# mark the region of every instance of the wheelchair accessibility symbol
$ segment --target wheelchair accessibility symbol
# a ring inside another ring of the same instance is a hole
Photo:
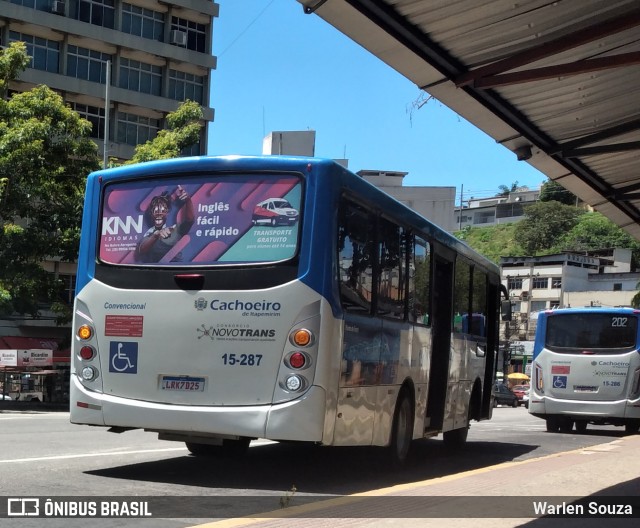
[[[567,387],[567,376],[553,376],[552,383],[554,388],[562,389],[566,389]]]
[[[109,365],[109,372],[126,373],[137,374],[138,352],[138,342],[110,342]]]

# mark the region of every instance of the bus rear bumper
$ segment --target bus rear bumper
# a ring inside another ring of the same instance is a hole
[[[70,421],[75,424],[93,425],[125,429],[143,429],[160,433],[166,432],[187,435],[219,437],[243,437],[282,440],[322,442],[326,407],[326,393],[321,387],[313,386],[300,398],[281,404],[253,406],[220,406],[210,407],[200,406],[170,405],[129,399],[87,391],[76,378],[72,375]]]
[[[560,415],[569,417],[575,419],[580,419],[588,421],[599,421],[608,417],[624,419],[640,419],[640,399],[631,400],[601,401],[581,401],[558,399],[547,397],[541,397],[532,394],[529,403],[529,413],[544,419],[547,415]]]

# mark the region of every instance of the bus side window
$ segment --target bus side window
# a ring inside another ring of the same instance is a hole
[[[464,321],[468,320],[470,305],[471,265],[465,260],[458,255],[455,266],[455,275],[453,307],[454,312],[453,323],[453,331],[460,333],[464,331]]]
[[[488,312],[487,305],[488,295],[487,296],[488,283],[486,273],[474,268],[473,275],[472,307],[471,312],[472,323],[469,333],[486,338],[487,333],[486,322],[486,315]]]
[[[410,312],[410,321],[426,325],[430,325],[430,291],[431,269],[431,255],[429,243],[417,236],[413,240],[413,254],[410,258],[409,280]]]
[[[379,264],[378,269],[379,278],[378,283],[377,313],[381,316],[403,319],[405,310],[404,304],[406,291],[406,251],[405,238],[399,226],[381,217],[379,223],[378,236],[379,240],[378,245]]]
[[[367,213],[362,207],[349,203],[342,204],[339,220],[338,245],[339,286],[341,302],[343,306],[347,311],[370,314],[371,310],[373,281],[373,234],[374,218]]]

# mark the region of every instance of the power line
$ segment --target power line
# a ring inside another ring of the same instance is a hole
[[[222,52],[217,55],[218,58],[222,57],[250,28],[265,12],[276,0],[271,0],[245,28],[238,34]]]

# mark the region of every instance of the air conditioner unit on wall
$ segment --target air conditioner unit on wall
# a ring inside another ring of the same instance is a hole
[[[53,0],[51,3],[51,12],[55,14],[62,15],[66,14],[65,13],[65,3],[62,1],[57,0]]]
[[[187,36],[186,32],[177,30],[172,30],[170,33],[170,43],[174,45],[181,46],[186,46],[187,40]]]

